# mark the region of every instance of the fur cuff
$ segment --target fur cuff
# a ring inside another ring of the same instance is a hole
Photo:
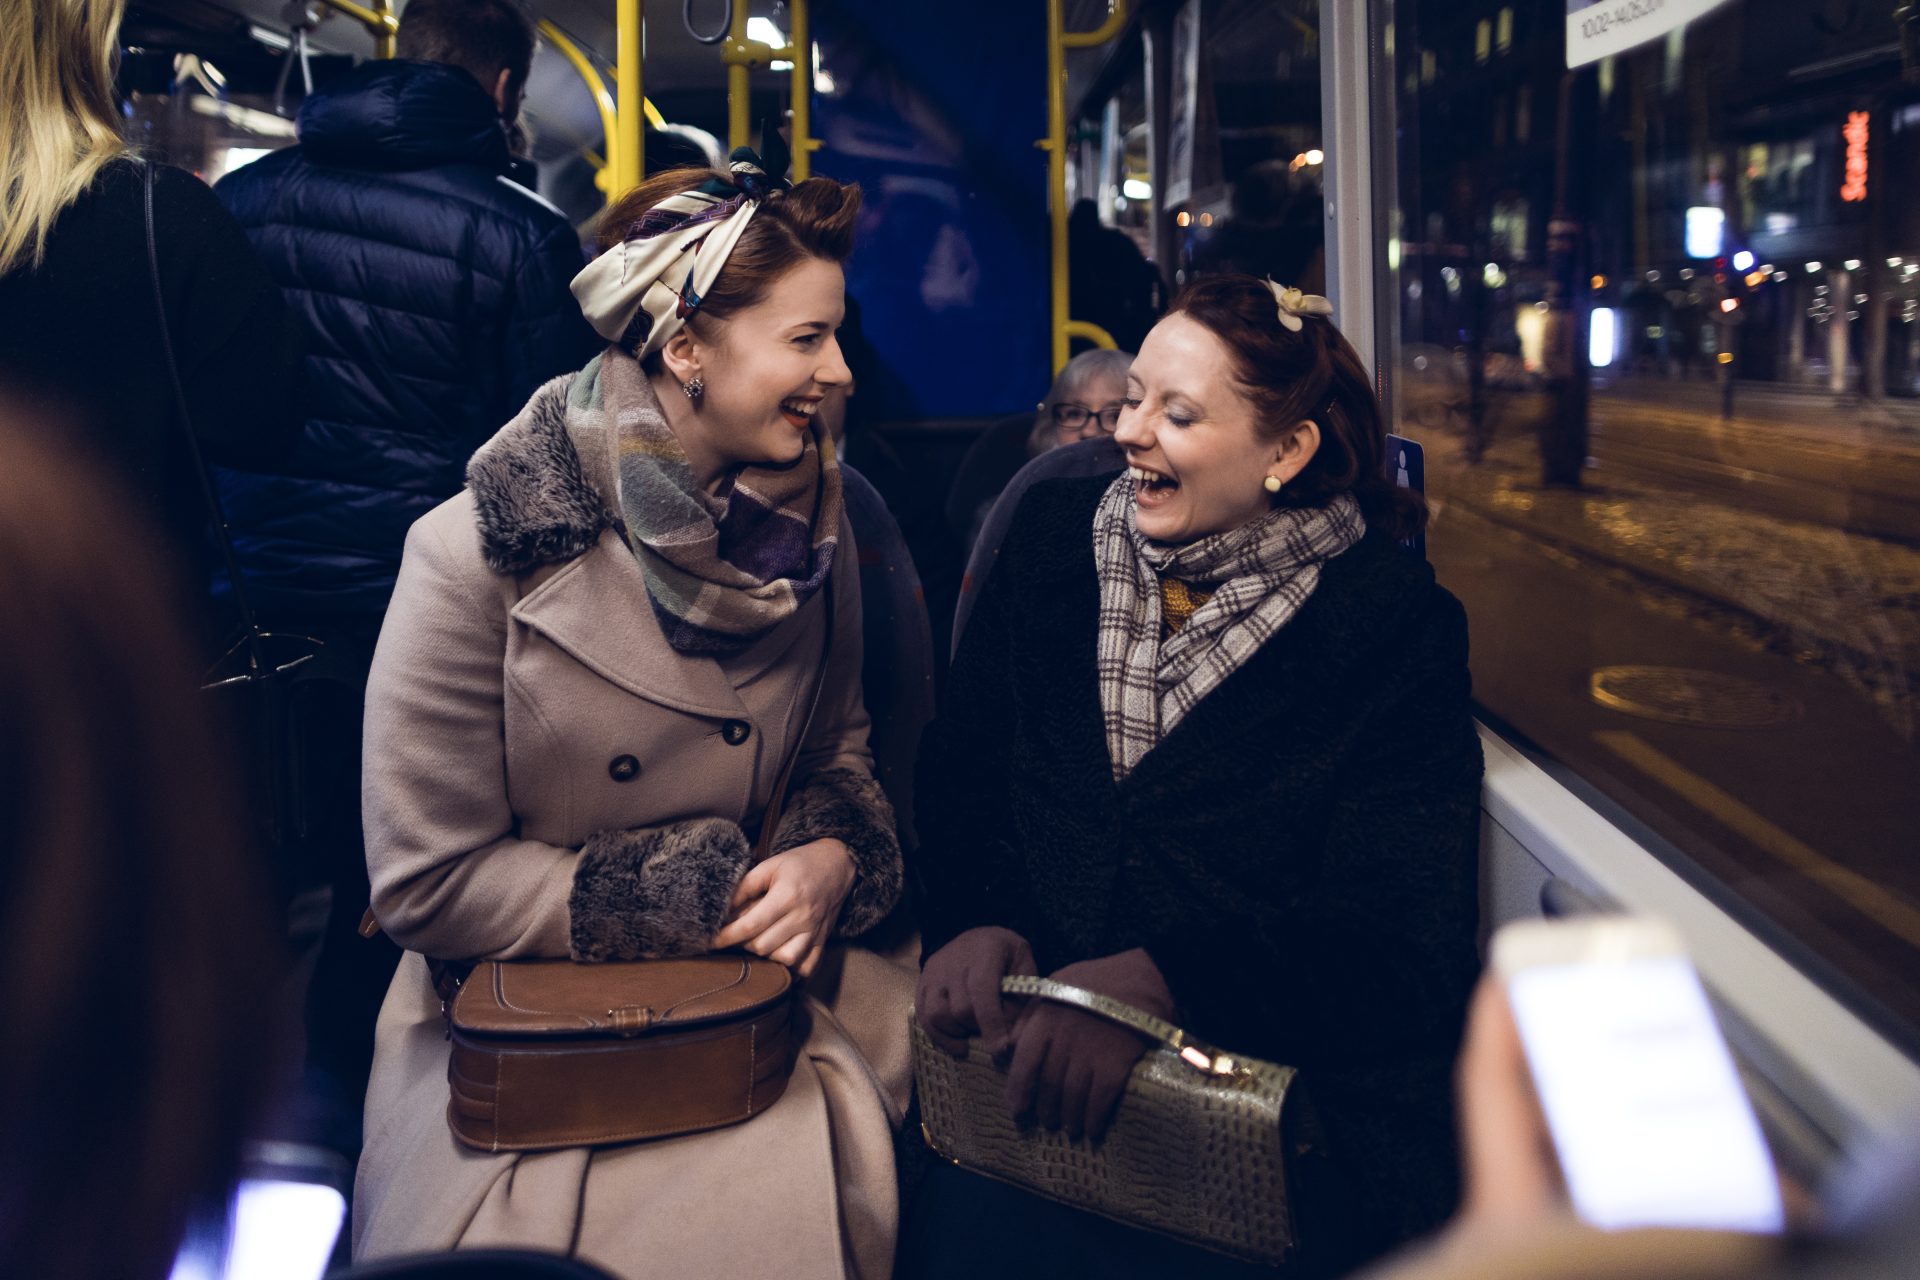
[[[569,901],[572,955],[578,961],[628,960],[704,953],[729,914],[732,894],[751,861],[751,850],[738,824],[725,819],[707,818],[679,822],[661,828],[602,831],[590,837],[580,851]]]
[[[819,839],[831,838],[843,841],[851,852],[856,877],[835,932],[842,937],[857,937],[881,922],[899,900],[903,888],[902,861],[892,808],[878,783],[867,774],[848,769],[833,769],[812,775],[792,797],[776,831],[772,852],[779,853]]]

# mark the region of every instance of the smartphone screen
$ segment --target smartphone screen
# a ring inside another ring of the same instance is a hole
[[[1605,1229],[1664,1225],[1775,1234],[1783,1228],[1782,1204],[1769,1153],[1697,975],[1683,953],[1529,965],[1506,973],[1507,989],[1522,1043],[1575,1210],[1583,1220]]]
[[[321,1280],[329,1265],[346,1212],[345,1198],[335,1186],[314,1182],[249,1177],[238,1184],[227,1221],[190,1239],[176,1260],[170,1280]]]

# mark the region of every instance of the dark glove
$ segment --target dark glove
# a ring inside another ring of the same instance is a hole
[[[1031,948],[1025,939],[1008,929],[990,926],[964,931],[926,961],[915,1000],[919,1023],[938,1047],[960,1059],[966,1055],[968,1038],[981,1035],[987,1051],[999,1058],[1008,1048],[1015,1009],[1000,995],[1000,980],[1007,975],[1033,975],[1037,971]]]
[[[1076,1008],[1036,999],[1022,1011],[1013,1030],[1014,1050],[1006,1088],[1008,1109],[1020,1121],[1036,1120],[1048,1129],[1064,1129],[1070,1137],[1099,1139],[1111,1124],[1132,1068],[1152,1042],[1141,1034]],[[1114,998],[1171,1021],[1173,999],[1159,970],[1145,950],[1137,949],[1071,965],[1051,975],[1054,980]]]

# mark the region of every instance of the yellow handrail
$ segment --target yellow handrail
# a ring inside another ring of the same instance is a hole
[[[822,145],[811,136],[811,98],[813,78],[810,38],[808,32],[808,0],[789,0],[790,33],[785,48],[775,48],[747,39],[747,5],[740,0],[732,0],[729,34],[721,49],[728,72],[729,149],[752,145],[750,113],[750,69],[757,65],[785,59],[791,63],[791,151],[793,181],[801,181],[811,176],[811,153]]]
[[[550,20],[542,19],[538,24],[538,31],[570,64],[585,84],[597,110],[605,139],[604,150],[607,159],[601,163],[602,177],[600,184],[610,203],[616,188],[623,189],[615,102],[601,75],[577,44]]]
[[[729,151],[749,144],[750,122],[750,98],[749,69],[758,62],[768,59],[768,55],[759,51],[767,47],[747,40],[748,6],[745,0],[729,0],[730,14],[729,34],[722,47],[722,55],[728,71],[728,91]]]
[[[621,164],[608,193],[610,199],[620,196],[644,179],[644,138],[643,133],[644,105],[642,56],[643,0],[616,0],[616,67],[618,146]]]
[[[1117,37],[1124,27],[1127,19],[1125,0],[1109,0],[1109,10],[1107,18],[1100,27],[1090,32],[1063,32],[1061,38],[1063,46],[1067,48],[1087,48],[1106,43]]]
[[[808,0],[789,0],[790,23],[789,48],[792,65],[791,98],[791,132],[792,178],[796,183],[811,177],[811,153],[823,144],[811,136],[811,97],[813,86],[812,46],[808,26]]]
[[[1101,349],[1114,350],[1119,349],[1116,340],[1102,327],[1091,322],[1068,320],[1065,326],[1066,334],[1069,339],[1078,338],[1089,340]]]
[[[1101,328],[1088,322],[1072,321],[1069,316],[1068,210],[1066,206],[1066,163],[1065,48],[1089,48],[1114,38],[1126,23],[1126,0],[1110,0],[1107,20],[1093,32],[1065,33],[1062,0],[1047,0],[1048,44],[1048,137],[1037,144],[1048,152],[1048,178],[1051,225],[1051,291],[1052,369],[1056,375],[1068,361],[1072,337],[1087,338],[1103,348],[1113,349],[1118,344]]]
[[[367,27],[374,37],[376,58],[389,59],[395,57],[395,40],[400,19],[394,13],[392,0],[370,0],[370,7],[351,0],[321,0],[328,6]]]

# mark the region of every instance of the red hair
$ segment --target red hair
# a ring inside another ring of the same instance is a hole
[[[1267,282],[1245,275],[1205,275],[1186,287],[1171,305],[1168,315],[1182,314],[1206,328],[1230,350],[1235,379],[1256,410],[1256,429],[1263,438],[1276,438],[1303,419],[1317,424],[1321,444],[1303,470],[1284,487],[1275,501],[1294,507],[1321,506],[1340,493],[1353,493],[1369,523],[1403,539],[1423,529],[1428,515],[1424,499],[1416,492],[1396,486],[1385,474],[1386,433],[1369,377],[1356,351],[1329,319],[1305,316],[1298,333],[1281,325],[1274,295]]]

